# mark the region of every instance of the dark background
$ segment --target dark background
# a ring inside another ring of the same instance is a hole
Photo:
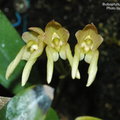
[[[107,2],[112,3],[120,2],[119,0],[100,0],[102,1],[94,0],[35,0],[27,1],[31,3],[30,4],[27,9],[25,6],[24,9],[16,11],[19,9],[14,7],[17,1],[9,0],[0,0],[0,7],[9,19],[13,25],[17,20],[15,13],[18,11],[23,21],[16,27],[17,31],[21,34],[26,31],[28,27],[33,26],[38,26],[44,29],[46,24],[53,19],[57,21],[61,24],[68,29],[71,35],[69,41],[72,51],[74,51],[74,47],[76,43],[76,39],[75,39],[74,35],[76,31],[83,28],[86,24],[90,23],[94,23],[98,29],[99,33],[103,36],[104,40],[102,44],[99,49],[100,53],[98,67],[99,67],[98,72],[96,78],[94,82],[91,86],[87,88],[85,87],[87,79],[87,72],[88,66],[83,60],[79,66],[81,74],[81,80],[71,80],[70,69],[68,61],[59,60],[55,65],[55,68],[52,82],[50,85],[56,88],[55,98],[53,102],[53,106],[57,111],[60,116],[61,116],[62,120],[73,120],[76,116],[89,115],[99,117],[105,120],[120,120],[120,33],[120,10],[107,10],[102,4]],[[47,59],[46,59],[45,52],[40,59],[36,63],[32,72],[36,69],[38,70],[37,72],[42,80],[41,79],[42,83],[46,83],[44,79],[46,78],[46,63]],[[7,96],[13,96],[12,92],[10,92],[1,86],[0,87],[0,91],[1,91],[0,95]],[[57,66],[62,62],[65,71],[59,72]],[[66,74],[64,73],[69,73],[69,75],[65,77],[65,79],[60,80],[60,76]]]

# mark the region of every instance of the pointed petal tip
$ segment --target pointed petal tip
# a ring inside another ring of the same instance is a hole
[[[88,83],[87,82],[86,87],[91,87],[89,86],[93,83]]]
[[[28,80],[26,80],[22,78],[21,86],[24,87],[22,86],[26,86],[25,85],[27,81]]]
[[[93,74],[89,74],[88,80],[86,86],[87,87],[89,87],[94,81],[96,76],[97,70],[94,74],[93,76]]]
[[[6,71],[5,78],[7,80],[8,80],[13,71],[12,69],[11,71],[11,66],[12,62],[8,67]]]
[[[25,69],[24,69],[22,75],[22,81],[21,86],[24,86],[28,80],[29,74],[29,73],[24,72]]]
[[[72,72],[71,70],[72,79],[75,79],[76,71],[75,67],[73,65],[72,67]]]
[[[74,64],[73,63],[72,70],[72,74],[71,72],[72,78],[73,79],[78,78],[79,79],[80,78],[80,74],[78,70],[77,72],[77,66]]]
[[[78,79],[82,78],[81,77],[77,75],[76,78]],[[75,79],[75,78],[74,77],[74,79]]]
[[[90,65],[88,69],[88,78],[87,85],[85,86],[89,87],[94,81],[97,73],[98,68],[97,65],[98,61],[99,53],[98,51],[94,51],[96,52],[94,53],[90,63]]]
[[[23,83],[21,85],[23,88],[25,84]]]
[[[52,61],[48,60],[47,67],[47,82],[49,85],[52,79],[53,73],[53,65],[54,67],[53,63],[53,59]]]
[[[25,83],[22,79],[21,85],[22,87],[26,84]]]
[[[78,79],[82,78],[81,77],[79,70],[77,70],[76,77]]]
[[[96,75],[96,71],[94,75],[89,73],[88,72],[89,75],[88,80],[86,86],[87,87],[88,87],[94,82]]]
[[[72,79],[75,79],[75,74],[72,70]]]
[[[51,78],[47,78],[47,83],[50,84],[51,82]]]

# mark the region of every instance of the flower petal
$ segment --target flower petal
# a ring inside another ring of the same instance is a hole
[[[86,54],[84,59],[86,63],[90,64],[92,57],[94,53],[95,52],[91,51]]]
[[[85,39],[87,35],[83,30],[78,30],[75,34],[76,37],[79,44],[81,44]]]
[[[81,30],[77,31],[75,35],[79,44],[81,45],[84,40],[86,40],[86,38],[88,38],[92,40],[93,44],[92,48],[90,49],[95,50],[100,46],[100,45],[103,41],[103,39],[101,35],[99,35],[97,29],[94,25],[95,24],[90,24],[86,25],[83,29],[84,30]]]
[[[94,31],[96,33],[98,33],[97,29],[93,23],[89,24],[87,24],[83,29],[83,31],[87,30],[91,30],[90,29]]]
[[[50,52],[51,50],[51,56],[53,57],[53,61],[55,61],[56,62],[59,58],[59,56],[58,52],[54,49],[50,47],[49,48]]]
[[[56,53],[53,53],[53,61],[57,62],[56,61],[59,59],[59,55],[58,52],[54,52]]]
[[[72,64],[73,66],[73,59],[71,51],[69,44],[66,44],[66,49],[65,47],[66,53],[66,55],[69,62],[72,68],[73,68]],[[78,68],[76,68],[75,75],[73,79],[76,77],[76,78],[80,79],[80,74],[78,70]]]
[[[22,85],[23,87],[26,83],[28,79],[30,73],[33,65],[36,61],[38,59],[29,59],[26,64],[23,71],[22,78]]]
[[[72,55],[69,44],[65,44],[67,45],[62,46],[60,53],[59,53],[61,58],[64,60],[66,60],[66,58],[67,58],[72,68],[72,63],[73,59]],[[78,70],[77,69],[76,76],[74,76],[78,79],[80,79],[80,74]]]
[[[72,70],[72,78],[75,79],[75,76],[78,68],[80,57],[80,55],[78,45],[76,45],[75,48],[75,54],[73,59]]]
[[[46,44],[51,46],[53,34],[56,33],[57,30],[62,27],[59,23],[53,20],[51,21],[46,25],[45,30],[45,37],[44,41]]]
[[[32,53],[25,66],[23,71],[22,78],[22,86],[24,86],[27,81],[31,70],[33,65],[36,61],[38,57],[42,54],[44,47],[41,46],[41,49],[39,49],[36,51]]]
[[[95,51],[94,52],[92,58],[90,62],[90,65],[88,69],[88,80],[86,86],[89,87],[92,83],[94,80],[96,76],[97,70],[97,66],[99,54],[99,51],[97,50]]]
[[[75,78],[80,79],[81,78],[80,73],[78,70],[78,68],[76,74]]]
[[[31,53],[27,50],[27,47],[25,47],[25,49],[21,59],[23,60],[27,60],[26,61],[30,58]]]
[[[37,43],[38,39],[37,36],[36,36],[30,32],[24,32],[22,35],[22,39],[27,43],[32,40],[32,41],[36,41]]]
[[[50,51],[50,47],[46,47],[47,61],[47,80],[48,84],[51,82],[53,74],[54,63],[51,50]]]
[[[44,32],[41,28],[37,27],[31,27],[28,29],[38,34],[38,36],[37,36],[39,41],[43,41],[44,39]]]
[[[98,34],[99,35],[93,34],[91,35],[93,42],[93,48],[91,49],[95,50],[100,46],[103,41],[103,37],[102,36]]]
[[[24,51],[22,58],[22,60],[28,60],[30,57],[32,53],[32,51],[31,53],[28,49],[28,44],[27,44]],[[41,54],[41,51],[42,53],[45,46],[46,45],[42,42],[39,42],[38,46],[38,50],[40,50],[40,53],[37,55],[40,56],[38,55]],[[37,57],[37,56],[36,55],[36,57]]]
[[[68,39],[70,35],[68,30],[62,27],[59,29],[58,28],[57,34],[59,35],[60,39],[63,43],[63,44],[67,43]]]
[[[25,49],[25,46],[23,47],[22,48],[19,52],[15,58],[9,65],[6,72],[6,79],[8,79],[11,74],[12,74],[16,67],[19,63],[21,59]]]
[[[59,23],[54,20],[50,21],[47,25],[46,24],[45,31],[49,29],[58,29],[62,27],[60,23]]]
[[[44,34],[43,30],[41,28],[37,27],[32,27],[28,28],[28,29],[40,35]]]
[[[64,44],[61,48],[59,53],[61,58],[64,60],[66,60],[66,46]]]

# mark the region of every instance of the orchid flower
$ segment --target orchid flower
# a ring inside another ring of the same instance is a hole
[[[94,25],[95,24],[90,24],[86,25],[83,29],[84,30],[78,30],[75,35],[77,39],[78,42],[75,47],[75,52],[73,60],[72,69],[72,78],[75,79],[75,76],[78,68],[79,62],[80,61],[84,59],[86,63],[90,64],[88,70],[88,80],[86,85],[87,87],[91,85],[95,78],[97,71],[97,66],[99,54],[98,48],[103,41],[103,39],[101,35],[99,35],[97,29]]]
[[[68,41],[69,35],[69,34],[68,30],[63,27],[57,22],[53,20],[53,21],[50,22],[46,25],[45,30],[44,42],[45,42],[47,46],[46,49],[46,54],[48,59],[47,60],[47,82],[50,83],[52,78],[54,66],[54,62],[56,62],[59,58],[59,56],[64,60],[68,59],[69,62],[72,67],[72,64],[73,58],[70,47],[67,41]],[[75,77],[80,78],[80,75],[78,70],[76,70],[76,72]]]
[[[23,46],[15,58],[10,64],[7,69],[6,75],[6,79],[10,78],[9,77],[13,72],[21,60],[26,60],[27,62],[23,70],[22,77],[22,86],[24,86],[27,81],[31,70],[33,65],[36,61],[37,59],[42,53],[44,49],[45,45],[43,42],[43,40],[44,32],[42,31],[43,30],[37,27],[32,27],[28,29],[31,31],[29,32],[24,32],[22,36],[23,39],[26,44],[27,45]]]

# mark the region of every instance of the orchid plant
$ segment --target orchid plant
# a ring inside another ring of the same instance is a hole
[[[78,41],[78,42],[75,47],[75,54],[73,58],[71,50],[69,43],[68,44],[69,35],[69,31],[63,27],[57,22],[53,20],[46,25],[44,32],[41,28],[37,27],[31,27],[29,28],[30,32],[24,32],[21,38],[25,41],[26,45],[22,47],[20,51],[15,58],[10,64],[7,69],[6,76],[7,80],[9,77],[13,72],[20,61],[21,60],[26,60],[27,62],[23,70],[22,79],[22,86],[24,86],[27,81],[29,77],[29,75],[33,65],[36,61],[39,56],[43,53],[44,49],[45,49],[47,57],[47,82],[50,83],[52,79],[54,66],[54,62],[56,62],[59,58],[59,57],[64,60],[68,60],[72,69],[72,78],[75,79],[75,78],[80,79],[80,74],[78,68],[79,63],[83,58],[88,64],[89,62],[90,66],[88,72],[89,75],[88,80],[87,86],[90,86],[94,79],[96,75],[97,69],[97,64],[99,53],[98,48],[101,43],[102,43],[103,39],[98,33],[96,27],[92,24],[90,24],[86,25],[84,29],[79,31],[75,34]]]

